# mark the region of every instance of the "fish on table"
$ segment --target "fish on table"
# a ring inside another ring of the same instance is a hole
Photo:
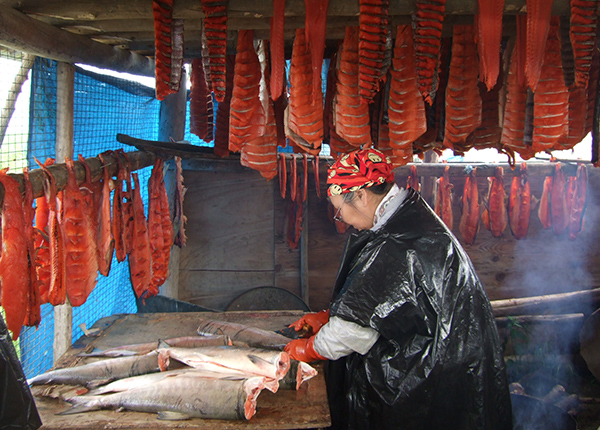
[[[243,342],[252,347],[260,348],[277,349],[282,350],[290,340],[285,336],[276,333],[272,331],[265,330],[241,324],[207,319],[199,319],[199,326],[197,330],[199,335],[224,335],[229,337],[233,341]]]

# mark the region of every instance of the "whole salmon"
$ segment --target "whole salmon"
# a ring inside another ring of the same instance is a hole
[[[227,336],[235,341],[243,342],[252,347],[263,348],[283,349],[290,339],[274,332],[265,330],[236,323],[204,319],[199,319],[200,324],[197,332],[201,335],[213,335],[217,334]]]
[[[256,413],[256,399],[264,387],[263,377],[229,378],[215,379],[197,375],[193,372],[180,372],[160,379],[154,382],[121,392],[98,396],[77,396],[67,400],[75,406],[61,414],[71,414],[102,409],[117,409],[122,408],[132,411],[158,413],[161,419],[183,419],[193,417],[208,419],[249,419]]]

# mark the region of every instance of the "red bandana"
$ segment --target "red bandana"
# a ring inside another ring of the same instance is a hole
[[[339,195],[386,182],[394,182],[394,176],[389,158],[379,151],[375,149],[369,148],[354,151],[344,155],[339,159],[329,168],[327,182],[329,186],[327,191],[329,196]]]

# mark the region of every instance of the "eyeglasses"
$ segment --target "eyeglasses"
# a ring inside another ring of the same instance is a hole
[[[338,222],[342,222],[341,211],[342,205],[346,202],[347,196],[348,195],[344,196],[341,204],[333,217],[334,220]]]

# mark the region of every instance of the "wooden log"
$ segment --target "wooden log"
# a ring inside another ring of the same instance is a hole
[[[586,312],[593,311],[592,307],[600,303],[600,288],[564,293],[531,297],[497,300],[491,301],[492,308],[495,316],[522,315],[530,314],[541,311],[546,314],[550,314],[558,312],[564,312],[564,309],[579,309]]]
[[[82,63],[98,67],[145,76],[154,76],[154,60],[131,52],[94,41],[86,37],[73,34],[32,18],[8,6],[0,6],[0,44],[10,48],[42,57],[69,63]],[[106,5],[98,3],[102,8],[106,9]]]
[[[35,56],[24,54],[22,59],[20,68],[16,75],[10,88],[3,108],[0,115],[0,146],[1,148],[9,123],[14,112],[17,98],[21,91],[23,83],[26,82],[29,71],[33,65],[35,58]]]

